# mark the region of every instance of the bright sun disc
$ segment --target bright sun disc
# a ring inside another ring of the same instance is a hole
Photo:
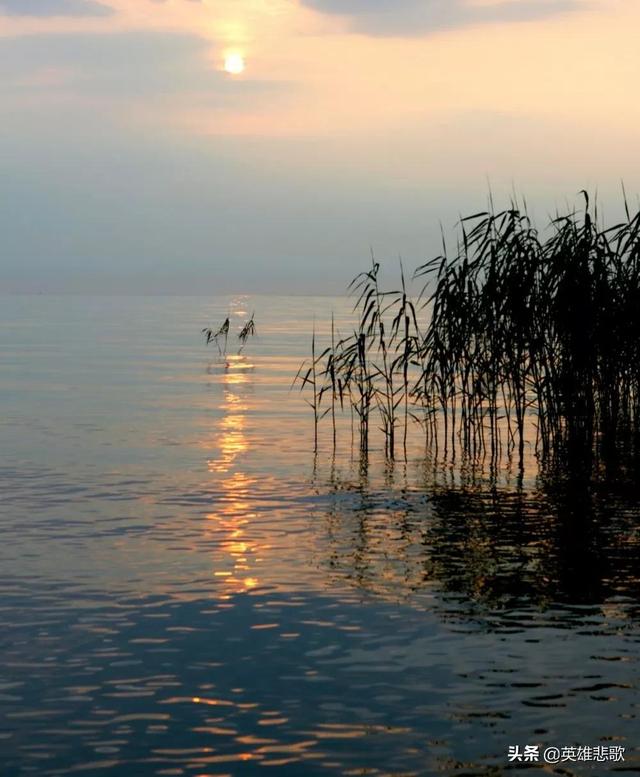
[[[240,75],[245,69],[245,61],[242,55],[238,53],[231,53],[226,56],[224,62],[224,70],[231,75]]]

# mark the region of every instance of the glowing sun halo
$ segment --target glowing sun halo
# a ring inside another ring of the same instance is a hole
[[[245,61],[243,56],[236,52],[235,53],[231,53],[225,56],[224,63],[224,70],[231,75],[239,75],[245,71]]]

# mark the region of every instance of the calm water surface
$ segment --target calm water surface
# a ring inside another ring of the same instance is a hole
[[[464,468],[435,466],[417,449],[391,468],[375,450],[367,467],[351,454],[347,427],[335,458],[327,439],[314,458],[308,412],[290,382],[306,352],[314,315],[324,322],[332,307],[344,329],[345,301],[305,298],[43,298],[4,298],[0,307],[0,586],[0,754],[0,775],[375,775],[490,775],[508,772],[508,745],[623,745],[626,763],[588,766],[567,762],[555,768],[561,774],[640,772],[639,679],[640,504],[634,477],[606,486],[547,482],[503,472],[497,485]],[[235,327],[255,309],[259,336],[241,356],[222,361],[201,342],[200,329],[232,312]]]

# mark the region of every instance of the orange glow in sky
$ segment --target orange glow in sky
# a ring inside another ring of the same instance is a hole
[[[488,180],[495,192],[508,199],[513,187],[544,206],[533,216],[542,218],[584,188],[597,187],[603,198],[619,199],[621,178],[630,192],[640,191],[640,160],[636,152],[640,102],[634,99],[640,67],[640,4],[635,0],[351,0],[116,0],[46,0],[46,13],[20,0],[3,0],[0,27],[3,49],[3,154],[8,160],[23,154],[26,183],[38,180],[38,192],[25,194],[27,205],[38,203],[37,223],[51,225],[47,231],[29,229],[28,221],[10,218],[7,238],[15,244],[14,276],[24,275],[23,256],[66,256],[74,249],[90,265],[105,267],[118,250],[122,265],[134,265],[140,244],[167,271],[166,287],[175,290],[170,268],[190,273],[189,288],[202,286],[202,268],[211,268],[211,279],[233,277],[232,290],[285,290],[292,286],[314,292],[327,279],[326,271],[311,286],[302,280],[331,255],[343,281],[360,268],[369,246],[417,265],[431,249],[424,237],[457,219],[461,210],[483,208]],[[93,225],[106,230],[105,207],[117,245],[102,258]],[[70,201],[52,213],[59,194],[40,190],[58,183],[59,176],[72,178],[63,191]],[[38,155],[61,160],[59,166],[43,175]],[[150,192],[176,192],[176,200],[149,203]],[[227,264],[215,268],[205,260],[213,246]],[[112,164],[128,155],[143,168],[132,176],[130,163]],[[88,159],[98,169],[91,179],[78,159]],[[140,287],[146,289],[153,274],[137,270]],[[96,177],[111,190],[94,197]],[[50,277],[65,278],[58,265]]]

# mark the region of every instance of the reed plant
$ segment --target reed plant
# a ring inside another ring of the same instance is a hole
[[[488,210],[460,220],[455,252],[449,254],[443,241],[443,253],[418,268],[414,276],[421,288],[415,296],[410,293],[401,264],[399,289],[383,290],[380,280],[380,263],[373,258],[371,269],[357,276],[348,288],[354,297],[355,328],[351,336],[337,339],[332,321],[330,345],[319,354],[314,332],[311,364],[299,376],[303,388],[312,387],[316,446],[318,423],[331,412],[334,447],[336,439],[336,412],[347,409],[358,420],[361,452],[369,450],[372,418],[377,420],[388,458],[397,456],[399,429],[405,454],[413,420],[423,426],[427,445],[435,455],[454,460],[458,453],[474,461],[489,459],[493,468],[504,457],[515,457],[522,468],[527,448],[549,461],[571,446],[586,449],[640,449],[640,212],[632,215],[626,203],[624,221],[607,228],[599,223],[597,210],[584,192],[585,208],[554,217],[543,237],[532,223],[525,208],[515,203],[503,211]]]
[[[206,327],[201,330],[205,337],[206,344],[215,343],[220,357],[227,358],[228,339],[230,328],[230,318],[227,316],[221,326],[216,330],[211,327]],[[242,353],[250,337],[256,336],[255,315],[253,312],[251,318],[243,325],[238,334],[238,339],[239,343],[238,354]]]
[[[209,345],[212,341],[216,344],[220,356],[225,356],[227,351],[228,337],[230,325],[230,320],[228,316],[218,330],[208,327],[202,328],[202,333],[205,334],[206,344]],[[222,339],[222,346],[220,342]]]
[[[242,327],[238,335],[240,346],[238,351],[239,355],[244,349],[250,337],[256,336],[256,330],[254,318],[256,313],[252,313],[251,317]]]
[[[311,408],[313,412],[314,428],[314,452],[318,451],[318,431],[319,423],[322,415],[326,415],[329,409],[322,411],[321,406],[322,396],[327,387],[320,378],[320,364],[323,358],[327,357],[328,350],[318,356],[316,353],[316,336],[314,327],[311,345],[311,359],[302,363],[294,379],[293,384],[300,383],[301,390],[306,388],[310,388],[312,393],[311,399],[304,399]]]

